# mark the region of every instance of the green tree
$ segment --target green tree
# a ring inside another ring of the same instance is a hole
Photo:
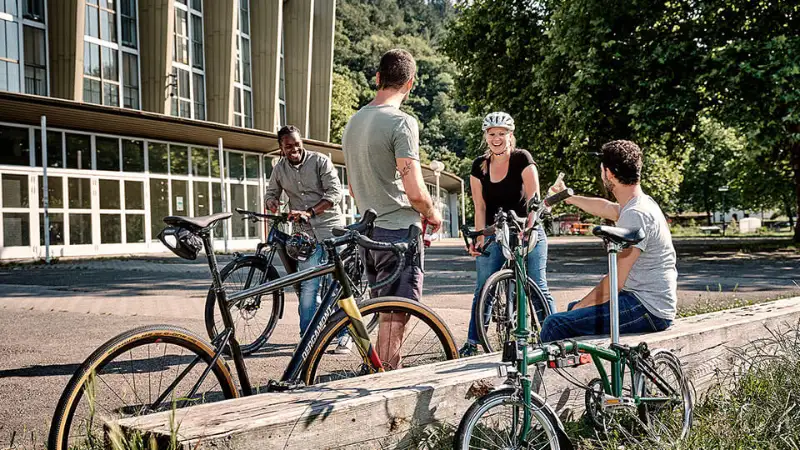
[[[707,33],[702,44],[708,48],[708,69],[701,78],[711,103],[712,112],[724,123],[739,128],[753,144],[768,150],[769,158],[779,167],[788,167],[793,171],[795,213],[800,215],[800,5],[796,1],[778,0],[766,2],[756,2],[748,0],[708,0],[703,2],[700,19]],[[794,241],[800,243],[800,227],[795,226]],[[773,180],[778,184],[781,178]]]
[[[358,93],[354,85],[348,77],[338,73],[333,73],[331,105],[331,142],[337,143],[341,143],[342,134],[345,126],[351,115],[356,112],[358,104]]]

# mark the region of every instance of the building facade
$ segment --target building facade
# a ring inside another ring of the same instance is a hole
[[[341,147],[329,143],[335,0],[4,0],[0,6],[0,259],[43,258],[45,237],[49,237],[51,256],[161,252],[165,249],[156,239],[165,215],[197,216],[235,209],[263,210],[263,193],[277,153],[276,130],[287,122],[299,127],[310,149],[325,153],[335,161],[343,184],[347,178]],[[266,230],[234,218],[216,233],[217,244],[233,249],[253,248]],[[439,176],[440,202],[448,226],[445,234],[458,234],[458,195],[463,189],[461,179],[445,172]],[[353,200],[346,195],[342,205],[350,222],[358,214]],[[428,167],[423,170],[433,193],[436,175]],[[44,168],[47,172],[47,209],[44,203]]]

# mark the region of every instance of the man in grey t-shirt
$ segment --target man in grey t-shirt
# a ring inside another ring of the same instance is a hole
[[[676,256],[667,222],[662,212],[653,199],[642,191],[640,184],[642,153],[637,145],[629,141],[617,140],[603,145],[601,170],[604,185],[614,196],[618,203],[610,202],[604,199],[573,196],[566,201],[593,215],[615,221],[618,227],[644,230],[645,238],[639,243],[622,251],[618,257],[618,286],[614,287],[619,293],[620,333],[635,333],[661,331],[669,327],[676,316],[677,296]],[[598,335],[609,334],[610,323],[609,300],[610,295],[608,275],[592,291],[579,301],[571,303],[567,311],[549,316],[543,323],[541,337],[544,343],[583,335]],[[554,189],[560,191],[566,188],[561,181]]]
[[[344,130],[342,143],[348,174],[349,188],[360,211],[371,208],[378,212],[373,235],[374,240],[394,242],[405,238],[411,225],[419,226],[422,218],[433,227],[432,232],[438,230],[442,221],[440,212],[436,209],[424,183],[419,158],[419,134],[417,120],[400,110],[400,106],[410,93],[414,80],[416,64],[412,56],[406,50],[394,49],[382,56],[376,78],[378,89],[375,99],[352,116]],[[400,350],[407,316],[399,314],[381,314],[377,353],[392,368],[400,367]],[[423,277],[421,268],[422,246],[418,245],[420,254],[409,261],[398,280],[385,288],[371,293],[372,297],[393,295],[420,301]],[[366,272],[371,282],[383,280],[394,271],[398,263],[392,252],[381,252],[369,250],[366,256]]]

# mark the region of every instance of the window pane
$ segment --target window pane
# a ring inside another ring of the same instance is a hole
[[[248,180],[258,181],[259,164],[257,155],[245,155],[246,169],[246,176]]]
[[[69,238],[70,245],[88,245],[92,244],[92,219],[91,214],[69,214],[69,223],[70,227]]]
[[[119,150],[119,139],[104,137],[96,137],[96,166],[97,170],[120,171]]]
[[[148,143],[148,156],[149,172],[167,174],[168,172],[168,153],[167,144],[159,143]]]
[[[91,79],[84,77],[84,86],[83,100],[90,103],[101,104],[101,94],[100,89],[101,83],[100,81]]]
[[[259,190],[258,186],[248,185],[246,186],[247,196],[247,209],[251,211],[259,211]],[[254,238],[259,236],[258,229],[259,223],[254,223],[250,221],[246,221],[248,230],[248,238]]]
[[[128,210],[144,210],[144,199],[143,182],[124,180],[125,196],[125,208]]]
[[[191,4],[192,8],[198,11],[201,11],[202,13],[202,0],[192,0]]]
[[[100,209],[120,209],[120,185],[119,180],[113,180],[99,179],[99,191]]]
[[[100,223],[101,243],[105,244],[114,243],[121,243],[121,215],[117,214],[112,215],[110,214],[100,214]]]
[[[170,155],[171,175],[188,175],[188,148],[184,146],[170,145]]]
[[[151,224],[151,238],[155,240],[160,231],[165,227],[163,218],[170,215],[169,206],[168,180],[162,179],[153,179],[150,179],[150,202]]]
[[[23,16],[27,19],[36,21],[40,22],[44,22],[44,0],[23,0]]]
[[[54,177],[48,176],[48,200],[49,208],[64,208],[63,189],[63,182],[61,177]],[[39,206],[44,209],[44,177],[40,176],[38,178]]]
[[[138,214],[125,214],[126,222],[126,243],[141,243],[145,242],[145,224],[144,215]]]
[[[91,209],[91,195],[90,180],[86,178],[68,178],[68,194],[69,198],[68,207],[74,209]]]
[[[0,155],[0,164],[11,165],[30,166],[30,159],[29,136],[28,129],[24,128],[14,127],[0,126]]]
[[[204,80],[203,76],[198,74],[194,74],[193,78],[194,86],[194,97],[195,119],[201,120],[205,120],[205,97]]]
[[[177,8],[175,10],[176,17],[175,22],[175,36],[174,59],[176,61],[185,64],[189,64],[188,45],[188,19],[187,12],[181,9]]]
[[[245,34],[250,34],[249,21],[248,0],[240,0],[241,14],[240,21],[241,32]]]
[[[119,93],[118,91],[119,87],[117,84],[109,83],[103,83],[104,92],[103,103],[104,105],[113,106],[119,106]]]
[[[222,212],[221,192],[220,183],[212,183],[212,213],[217,213]],[[226,220],[222,222],[227,222]]]
[[[233,210],[236,208],[246,208],[245,198],[244,194],[246,189],[243,185],[235,184],[231,184],[230,187],[231,196],[230,203],[231,201],[230,209]],[[245,221],[239,220],[232,220],[232,238],[245,238],[245,227],[246,229]]]
[[[245,116],[246,122],[251,121],[252,119],[252,92],[245,90],[243,91],[244,97],[244,108],[243,112]],[[253,126],[245,124],[246,127],[250,128]]]
[[[123,107],[137,109],[139,108],[138,69],[138,60],[137,56],[129,53],[123,53],[123,81],[124,85],[123,100]]]
[[[210,163],[211,177],[219,178],[220,174],[219,153],[218,149],[211,149],[210,154]]]
[[[99,11],[98,8],[92,7],[87,5],[85,8],[85,34],[96,38],[100,38],[99,30],[98,15]]]
[[[102,39],[112,42],[117,42],[116,19],[116,14],[101,9],[100,14],[101,40]]]
[[[57,132],[47,131],[47,153],[48,167],[52,167],[56,168],[63,167],[62,142],[62,132]],[[42,164],[41,129],[34,129],[35,143],[35,165],[41,168]]]
[[[134,48],[137,48],[136,11],[135,0],[122,0],[121,5],[122,42],[126,46]]]
[[[187,215],[189,205],[188,194],[188,185],[187,181],[181,180],[172,180],[172,215]]]
[[[123,139],[122,142],[123,154],[122,169],[126,172],[144,172],[144,146],[142,141],[131,140]]]
[[[117,81],[119,80],[118,67],[118,53],[116,50],[106,47],[102,47],[102,57],[103,79]]]
[[[234,112],[237,113],[241,113],[241,90],[239,87],[235,87],[234,90]]]
[[[49,225],[49,245],[64,245],[64,221],[62,213],[48,213]],[[40,245],[45,245],[45,229],[44,214],[40,213]]]
[[[100,77],[100,46],[86,42],[84,44],[84,74],[96,77]]]
[[[251,74],[250,43],[249,39],[242,38],[242,65],[243,63],[242,71],[243,83],[247,86],[251,86]]]
[[[24,246],[30,246],[30,217],[29,213],[9,213],[7,212],[2,214],[3,220],[3,247]]]
[[[239,153],[228,152],[228,176],[230,179],[243,180],[244,176],[243,155]]]
[[[91,170],[91,157],[90,136],[86,135],[72,134],[66,133],[66,155],[67,159],[66,164],[66,168],[83,169]]]
[[[2,206],[5,208],[26,208],[29,206],[28,187],[28,175],[20,175],[2,174]]]
[[[242,122],[241,117],[238,113],[234,117],[234,125],[238,127],[241,126],[242,126]]]
[[[265,181],[267,181],[271,175],[273,167],[273,163],[274,159],[271,157],[264,156],[264,173]]]
[[[204,148],[192,148],[192,175],[197,176],[207,177],[209,174],[209,155],[208,157],[209,150]]]
[[[204,65],[203,40],[203,36],[202,17],[193,14],[191,15],[192,29],[192,63],[193,67],[202,69]]]
[[[209,187],[209,182],[194,182],[193,185],[194,204],[193,213],[194,216],[202,216],[211,214],[210,210]]]

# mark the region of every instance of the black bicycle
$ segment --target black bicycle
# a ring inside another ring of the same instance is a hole
[[[235,254],[235,258],[220,271],[220,278],[228,295],[278,279],[280,275],[273,262],[277,254],[288,274],[297,272],[296,261],[286,253],[286,244],[292,237],[280,228],[290,222],[289,215],[285,213],[278,215],[260,213],[236,208],[242,219],[257,223],[266,222],[269,228],[265,242],[258,244],[254,254]],[[234,302],[229,300],[228,307],[234,320],[234,326],[242,353],[246,356],[261,349],[267,342],[279,320],[283,318],[285,302],[285,292],[282,288],[268,296],[257,295],[240,299]],[[364,275],[364,262],[357,244],[353,242],[345,246],[340,253],[347,274],[350,279],[355,299],[359,303],[369,298],[369,288]],[[217,298],[213,283],[207,295],[205,306],[205,324],[208,337],[213,340],[225,326],[217,305]],[[371,238],[376,213],[370,209],[364,213],[359,221],[346,228]],[[331,277],[322,277],[320,292],[323,299],[331,286]],[[377,324],[377,315],[367,326],[368,332],[372,330]],[[299,294],[299,285],[295,285],[295,291]]]
[[[267,383],[266,391],[282,391],[322,382],[409,367],[457,358],[457,351],[452,334],[442,319],[433,311],[421,303],[398,297],[381,297],[356,305],[352,285],[337,247],[353,244],[377,251],[392,251],[400,261],[392,274],[371,286],[378,289],[396,281],[408,261],[419,254],[420,229],[412,226],[406,240],[398,243],[376,242],[354,230],[341,229],[335,230],[339,236],[323,241],[329,262],[229,295],[222,284],[209,232],[216,222],[230,218],[231,212],[202,217],[168,217],[163,220],[169,225],[159,236],[163,243],[182,258],[195,259],[201,248],[205,250],[219,306],[254,296],[268,296],[301,281],[329,274],[333,276],[332,284],[291,358],[280,380]],[[101,447],[104,442],[104,425],[111,420],[254,394],[229,308],[218,307],[225,326],[210,344],[188,329],[170,325],[154,325],[137,328],[116,336],[97,349],[84,361],[68,383],[57,404],[49,434],[48,447],[52,450]],[[334,353],[331,343],[343,333],[349,333],[356,345],[346,354]],[[365,325],[376,314],[389,318],[406,317],[405,326],[397,326],[397,320],[389,320],[374,333],[368,332]],[[231,371],[224,357],[225,349],[230,350],[242,392],[236,389]],[[335,312],[333,304],[338,304],[340,310]]]

